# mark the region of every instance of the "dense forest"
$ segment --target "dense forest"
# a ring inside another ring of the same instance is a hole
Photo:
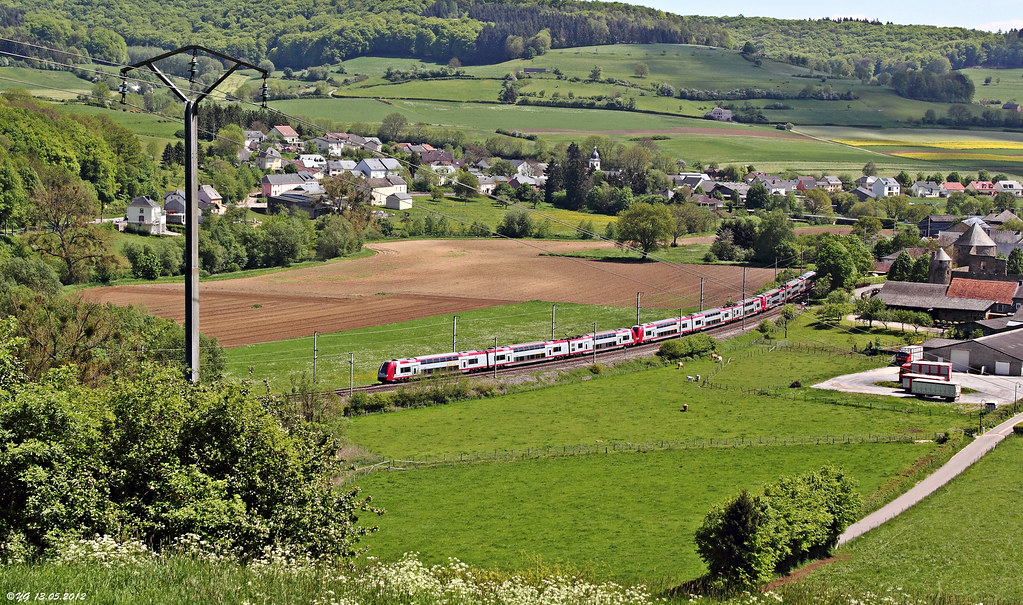
[[[128,57],[128,47],[175,48],[196,42],[254,62],[271,60],[276,67],[297,69],[335,63],[361,55],[406,56],[446,63],[456,58],[460,64],[489,63],[546,53],[546,49],[617,43],[689,43],[731,48],[751,43],[759,53],[840,76],[869,77],[927,67],[956,69],[969,66],[1023,67],[1023,40],[1017,30],[999,34],[965,29],[898,25],[852,20],[784,20],[737,17],[684,17],[650,9],[613,3],[560,0],[280,0],[269,3],[193,0],[120,2],[91,0],[14,0],[0,10],[0,29],[5,37],[39,42],[100,60],[123,63]],[[0,50],[7,50],[8,42],[0,41]]]

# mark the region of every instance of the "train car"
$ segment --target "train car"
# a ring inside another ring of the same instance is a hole
[[[642,324],[564,339],[509,345],[487,350],[437,354],[383,362],[378,372],[378,380],[382,382],[395,382],[443,372],[473,372],[508,366],[538,363],[562,357],[590,354],[599,351],[657,341],[697,332],[769,310],[797,298],[806,292],[816,274],[811,270],[774,289],[723,307],[701,311],[687,316],[670,318]]]

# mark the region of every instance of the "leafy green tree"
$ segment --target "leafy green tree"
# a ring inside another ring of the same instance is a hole
[[[754,257],[760,262],[766,264],[773,263],[776,258],[787,255],[779,254],[784,244],[795,242],[795,236],[791,222],[783,212],[776,210],[763,219],[758,226],[756,239],[754,245]]]
[[[645,63],[637,63],[634,68],[634,72],[637,77],[646,78],[649,74],[649,66]]]
[[[912,281],[912,277],[914,265],[914,260],[907,252],[903,251],[892,264],[888,272],[888,281]]]
[[[456,194],[465,199],[471,199],[477,195],[479,188],[479,182],[478,178],[467,170],[462,168],[453,175],[453,187]]]
[[[512,209],[506,213],[496,228],[496,232],[500,235],[511,238],[520,238],[529,237],[533,232],[535,227],[534,222],[530,216],[526,211],[518,209]]]
[[[911,277],[911,281],[919,283],[927,283],[929,279],[930,259],[930,255],[926,254],[923,254],[914,261]]]
[[[758,588],[773,572],[777,559],[774,543],[776,539],[771,521],[769,506],[764,498],[752,495],[743,489],[738,495],[711,510],[696,532],[695,539],[698,554],[707,566],[709,575],[718,588],[733,591]]]
[[[853,226],[852,233],[861,238],[865,243],[871,241],[876,235],[880,233],[882,229],[882,225],[879,219],[871,216],[859,218]]]
[[[673,223],[670,212],[664,204],[650,204],[642,202],[634,204],[619,215],[617,223],[617,240],[622,243],[628,242],[639,246],[642,250],[644,258],[652,251],[657,249],[671,236]]]
[[[1023,249],[1018,248],[1014,248],[1008,258],[1007,269],[1007,273],[1011,275],[1023,275]]]
[[[868,161],[865,165],[862,170],[864,176],[877,176],[877,170],[876,166],[873,161]]]
[[[752,209],[763,208],[767,208],[770,200],[770,194],[766,186],[762,183],[758,181],[752,185],[748,191],[746,199],[746,207]]]
[[[602,75],[602,67],[595,65],[591,70],[589,75],[589,79],[593,81],[597,81],[601,79]]]
[[[817,271],[819,276],[829,278],[832,288],[839,289],[847,289],[852,286],[857,276],[856,266],[849,252],[841,242],[833,238],[827,238],[821,243],[817,253]]]
[[[383,118],[383,120],[377,132],[379,138],[383,141],[399,141],[402,137],[408,125],[408,120],[403,114],[396,112],[392,112]]]
[[[319,217],[316,221],[316,257],[320,260],[324,260],[352,254],[361,249],[362,243],[354,227],[349,220],[339,215],[329,214]]]
[[[1015,211],[1017,206],[1017,197],[1011,193],[1003,191],[996,194],[993,199],[995,210],[1002,211],[1006,210]]]

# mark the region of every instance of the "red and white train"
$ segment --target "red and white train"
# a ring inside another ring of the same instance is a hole
[[[560,339],[502,346],[485,350],[453,352],[384,361],[377,374],[380,382],[398,382],[439,373],[470,373],[541,362],[568,357],[588,354],[614,348],[621,348],[673,338],[701,331],[757,314],[795,299],[808,289],[816,272],[810,271],[793,279],[781,286],[728,306],[705,310],[688,316],[670,318],[638,325]]]

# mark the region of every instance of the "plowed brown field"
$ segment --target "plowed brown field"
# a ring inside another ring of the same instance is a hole
[[[601,247],[605,243],[585,242],[509,241],[499,240],[430,240],[377,243],[368,246],[379,253],[372,257],[233,280],[200,283],[200,327],[204,333],[216,337],[227,347],[310,335],[311,331],[331,332],[532,300],[623,306],[634,306],[637,292],[642,292],[643,307],[694,307],[700,304],[701,276],[704,280],[704,307],[742,298],[742,269],[738,267],[679,265],[655,262],[610,262],[543,255]],[[82,293],[89,301],[142,305],[155,315],[184,321],[184,284],[148,284],[89,289]],[[746,292],[752,292],[773,278],[772,269],[747,269]]]

